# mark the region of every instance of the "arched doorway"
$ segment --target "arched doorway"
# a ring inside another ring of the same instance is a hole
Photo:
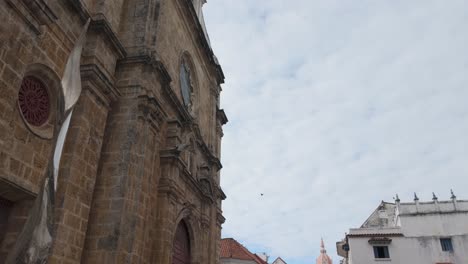
[[[184,221],[181,221],[178,226],[176,231],[174,240],[173,245],[172,264],[190,264],[191,257],[190,254],[190,242],[188,230],[186,225]]]

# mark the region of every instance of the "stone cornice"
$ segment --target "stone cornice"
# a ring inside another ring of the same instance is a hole
[[[218,172],[222,167],[222,165],[220,161],[212,152],[209,148],[205,141],[204,141],[199,127],[198,124],[193,123],[192,125],[192,129],[194,132],[196,139],[197,142],[200,149],[204,155],[210,163],[215,165]]]
[[[154,53],[152,54],[148,54],[133,56],[128,56],[118,61],[119,66],[120,65],[131,64],[142,64],[151,66],[160,75],[162,83],[164,84],[168,84],[172,82],[172,80],[166,68],[163,64],[157,57]]]
[[[82,21],[86,21],[91,18],[90,29],[103,34],[108,40],[112,47],[118,55],[119,58],[123,58],[126,56],[127,52],[117,36],[116,32],[113,31],[111,26],[106,17],[102,13],[98,13],[92,16],[90,12],[86,7],[82,0],[66,0],[78,13]]]
[[[117,36],[117,35],[112,29],[109,22],[108,21],[104,15],[100,13],[96,14],[92,18],[90,25],[90,30],[95,30],[95,31],[103,34],[107,39],[111,45],[111,46],[118,55],[119,58],[124,58],[127,54],[127,53],[124,47]]]
[[[145,121],[150,122],[151,127],[156,131],[159,132],[163,124],[167,117],[167,114],[164,110],[154,94],[143,87],[139,85],[135,85],[131,86],[123,86],[119,87],[120,94],[122,98],[137,99],[137,107],[138,109],[137,114],[139,118],[143,118]]]
[[[173,164],[178,168],[181,173],[181,178],[196,192],[199,197],[203,199],[209,203],[214,203],[214,199],[205,193],[203,189],[201,188],[200,184],[186,168],[186,165],[180,157],[181,152],[176,149],[171,149],[165,150],[160,151],[160,158],[163,160],[167,160],[169,164]]]
[[[120,94],[118,90],[113,85],[114,81],[109,79],[109,77],[102,71],[98,65],[94,64],[86,64],[81,66],[81,75],[83,84],[91,90],[103,104],[109,107],[110,103],[116,99]]]

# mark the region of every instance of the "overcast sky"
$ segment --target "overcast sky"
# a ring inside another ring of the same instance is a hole
[[[319,251],[320,236],[324,238],[329,253],[337,264],[335,244],[350,227],[359,227],[382,200],[389,201],[398,193],[403,202],[412,201],[413,192],[417,192],[421,200],[431,200],[433,190],[442,199],[449,199],[451,187],[459,199],[468,199],[468,1],[446,0],[431,1],[427,0],[352,0],[209,0],[204,9],[207,26],[213,48],[224,70],[227,83],[223,85],[222,104],[230,121],[225,127],[222,154],[222,186],[228,197],[223,206],[226,222],[223,226],[223,237],[233,237],[253,251],[266,251],[273,259],[280,255],[290,264],[314,263]]]

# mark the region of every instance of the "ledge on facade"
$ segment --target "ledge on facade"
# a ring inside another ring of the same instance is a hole
[[[90,30],[95,30],[95,31],[104,33],[104,35],[109,41],[114,50],[116,51],[119,57],[120,58],[124,58],[127,54],[127,53],[124,47],[117,36],[117,35],[112,29],[106,17],[101,13],[95,14],[92,18],[90,25]]]
[[[29,186],[32,188],[28,189],[24,187],[7,179],[3,178],[0,177],[0,196],[13,202],[24,200],[34,199],[36,197],[36,193],[34,193],[32,189],[38,188],[35,186]],[[32,185],[30,184],[24,183],[24,185]],[[19,179],[14,179],[17,180]]]
[[[117,36],[117,35],[112,29],[109,22],[104,14],[100,13],[94,14],[96,15],[91,15],[90,11],[86,7],[82,0],[67,0],[69,4],[77,11],[82,21],[86,21],[91,18],[90,29],[95,31],[104,33],[104,34],[111,44],[113,48],[117,53],[120,58],[124,58],[127,54],[127,52]]]
[[[203,153],[207,157],[208,161],[217,166],[217,171],[221,170],[223,166],[222,165],[220,161],[211,151],[208,146],[203,139],[202,135],[201,137],[201,132],[197,124],[193,124],[194,129],[193,129],[198,140],[199,146],[201,149]]]
[[[110,102],[114,101],[120,94],[118,90],[114,88],[113,82],[100,68],[97,64],[86,64],[80,66],[82,79],[83,83],[89,82],[94,85],[89,87],[102,102],[107,106],[109,106]]]
[[[374,245],[387,245],[391,243],[392,241],[393,240],[387,237],[373,237],[368,240],[368,242],[369,244]]]
[[[163,63],[160,61],[155,53],[151,53],[150,51],[147,51],[143,53],[145,54],[132,55],[134,54],[129,54],[124,58],[120,59],[117,63],[121,65],[130,64],[142,64],[149,65],[155,69],[160,75],[162,78],[162,82],[166,84],[168,84],[173,81],[172,80],[169,73]]]
[[[351,237],[384,237],[399,236],[403,236],[403,234],[401,230],[401,228],[352,228],[354,229],[350,229],[350,233],[346,236]]]

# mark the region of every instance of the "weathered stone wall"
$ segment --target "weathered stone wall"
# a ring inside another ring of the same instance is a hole
[[[56,201],[56,235],[48,263],[171,263],[174,237],[178,224],[183,220],[189,229],[193,263],[218,264],[220,232],[222,221],[221,201],[225,198],[219,186],[221,126],[227,121],[218,108],[220,85],[224,78],[205,39],[190,0],[110,1],[98,0],[77,0],[45,1],[5,0],[0,3],[0,16],[4,22],[0,27],[0,197],[13,202],[4,240],[0,242],[0,260],[4,257],[13,244],[42,181],[53,146],[53,131],[61,105],[60,79],[69,53],[85,21],[92,18],[81,62],[83,91],[74,111],[62,158]],[[32,126],[25,122],[17,105],[17,96],[23,78],[30,75],[37,77],[46,85],[51,101],[51,112],[47,123],[39,127]],[[191,113],[183,104],[180,90],[179,73],[183,55],[190,60],[196,110]]]

